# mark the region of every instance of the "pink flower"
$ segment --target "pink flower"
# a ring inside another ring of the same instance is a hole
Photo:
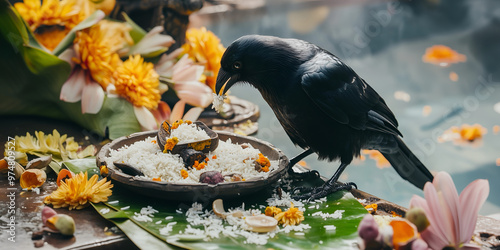
[[[60,100],[72,103],[81,101],[81,108],[83,114],[87,113],[94,114],[98,113],[100,110],[104,101],[105,93],[101,86],[91,78],[89,74],[86,74],[84,70],[80,66],[75,64],[71,59],[76,56],[75,51],[71,48],[64,51],[59,57],[61,59],[69,62],[72,68],[72,72],[69,78],[62,86],[60,94]]]
[[[199,81],[201,78],[205,69],[203,65],[198,65],[185,54],[179,61],[174,64],[174,60],[183,50],[179,49],[168,55],[164,54],[160,59],[156,66],[156,70],[160,75],[170,79],[174,89],[179,99],[190,105],[203,108],[207,107],[212,101],[212,90],[205,84]]]
[[[445,172],[440,172],[434,178],[432,183],[428,182],[424,187],[424,193],[425,199],[419,196],[413,196],[410,202],[410,208],[415,207],[420,207],[424,210],[430,223],[429,227],[421,233],[422,239],[426,241],[430,248],[435,249],[442,249],[446,247],[452,247],[458,249],[479,249],[479,247],[469,242],[473,234],[476,225],[479,209],[485,201],[489,193],[489,181],[484,179],[475,180],[466,187],[459,196],[450,175]]]

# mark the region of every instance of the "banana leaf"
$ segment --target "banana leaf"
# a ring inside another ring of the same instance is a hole
[[[69,64],[43,49],[36,41],[32,33],[14,8],[5,0],[0,0],[0,89],[0,115],[32,115],[72,121],[86,129],[90,130],[102,136],[108,136],[112,139],[122,136],[141,131],[141,127],[134,114],[132,104],[121,98],[106,98],[99,113],[95,114],[82,114],[80,102],[74,103],[69,103],[59,100],[61,88],[70,75],[71,69]],[[81,26],[89,25],[90,20]]]
[[[350,193],[342,192],[334,193],[329,195],[326,202],[305,205],[306,210],[304,214],[305,220],[302,222],[312,226],[302,234],[279,232],[274,238],[270,238],[265,245],[246,244],[244,237],[226,237],[221,234],[219,238],[214,238],[207,241],[198,241],[192,242],[176,240],[175,235],[185,230],[188,224],[185,213],[191,204],[182,202],[164,201],[139,195],[132,194],[121,186],[115,186],[112,196],[107,200],[112,203],[98,204],[94,205],[98,213],[115,224],[124,220],[130,221],[137,226],[120,225],[124,233],[141,249],[151,249],[157,247],[149,242],[134,240],[134,236],[145,231],[156,238],[161,240],[165,245],[170,247],[174,246],[191,249],[313,249],[335,248],[336,249],[347,248],[351,249],[357,237],[357,228],[362,218],[367,212]],[[224,201],[226,209],[241,206],[244,202],[246,208],[251,207],[259,208],[259,205],[267,206],[266,199],[271,196],[272,191],[268,190],[258,194],[237,199]],[[135,213],[140,213],[141,209],[150,206],[160,212],[154,214],[151,222],[136,221],[133,217]],[[341,219],[324,218],[312,215],[316,212],[332,213],[337,210],[345,210]],[[170,222],[177,222],[169,235],[160,235],[160,229]],[[335,225],[337,230],[327,230],[324,225]],[[204,209],[211,210],[211,203],[207,202]],[[102,208],[109,208],[111,212],[104,214]],[[192,226],[203,230],[203,226]],[[174,218],[169,220],[164,219],[170,216]]]

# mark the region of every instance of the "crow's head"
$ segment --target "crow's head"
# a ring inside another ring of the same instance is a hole
[[[297,63],[297,54],[285,39],[270,36],[248,35],[240,38],[233,42],[226,50],[221,60],[221,67],[218,73],[216,84],[216,93],[222,95],[226,93],[231,86],[238,82],[246,82],[261,90],[268,87],[275,88],[278,86],[268,86],[281,82],[276,80],[281,78],[288,72],[293,72],[294,67]]]

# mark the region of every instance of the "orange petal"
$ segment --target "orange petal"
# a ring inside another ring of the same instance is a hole
[[[41,186],[41,185],[45,183],[46,179],[46,175],[45,171],[38,169],[27,169],[21,176],[20,180],[20,184],[23,189],[26,189],[31,190],[32,188],[36,188]]]
[[[66,179],[71,178],[75,175],[70,171],[66,169],[62,169],[58,174],[57,180],[56,182],[59,187],[62,180],[64,182]]]
[[[393,244],[396,250],[414,240],[417,238],[418,234],[417,228],[413,224],[406,220],[402,219],[393,219],[389,224],[393,229],[394,234],[393,235]]]

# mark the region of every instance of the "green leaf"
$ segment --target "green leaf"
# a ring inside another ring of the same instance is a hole
[[[280,232],[273,238],[269,239],[267,245],[244,244],[245,239],[241,237],[236,238],[222,236],[206,241],[193,242],[177,241],[173,236],[180,231],[184,231],[189,224],[186,220],[185,213],[187,209],[191,207],[191,203],[159,200],[154,198],[149,198],[117,186],[113,190],[113,195],[109,197],[109,201],[113,201],[113,208],[117,211],[121,211],[144,230],[152,235],[178,247],[190,249],[267,249],[271,248],[278,249],[315,249],[352,247],[352,243],[357,239],[357,228],[363,216],[367,213],[363,206],[351,195],[345,192],[340,192],[329,195],[326,202],[306,205],[305,218],[303,222],[311,226],[311,229],[306,230],[304,235]],[[243,202],[247,208],[252,206],[259,209],[259,205],[267,206],[266,199],[271,196],[270,190],[274,190],[270,187],[269,190],[250,196],[224,201],[226,209],[241,206]],[[136,221],[133,217],[135,213],[140,213],[141,208],[151,206],[160,212],[154,214],[151,222]],[[342,219],[323,219],[319,216],[313,216],[314,212],[332,213],[337,210],[345,210]],[[176,222],[170,236],[160,235],[160,229],[170,222]],[[137,246],[144,249],[153,248],[146,243],[140,241]],[[329,231],[323,227],[327,225],[335,225],[337,230]],[[165,221],[166,216],[173,216],[172,220]],[[207,209],[211,209],[211,204],[205,204]],[[182,209],[183,213],[176,213],[177,209]],[[192,227],[203,229],[203,226],[194,226]],[[124,211],[120,209],[125,207],[130,207]],[[123,213],[117,217],[123,219]]]
[[[51,163],[49,163],[49,167],[57,174],[59,173],[62,168],[62,166],[55,161],[51,161]]]
[[[121,231],[125,233],[130,240],[139,247],[142,246],[148,246],[148,249],[176,249],[175,247],[171,247],[164,241],[150,234],[144,230],[132,221],[128,219],[115,215],[124,214],[120,211],[113,210],[106,214],[101,214],[102,209],[111,208],[101,203],[96,204],[91,202],[92,205],[100,215],[109,220],[118,227]],[[107,214],[114,214],[112,216]]]
[[[93,176],[94,174],[98,174],[99,176],[99,169],[96,165],[96,161],[95,158],[83,158],[85,159],[80,159],[70,160],[62,162],[62,165],[69,169],[73,173],[77,174],[81,172],[87,172],[89,177]]]
[[[98,10],[74,27],[63,39],[53,51],[52,53],[57,56],[59,55],[70,46],[71,46],[75,38],[76,34],[77,31],[85,29],[90,27],[94,25],[105,17],[105,13],[100,10]]]
[[[129,32],[134,42],[135,45],[137,43],[148,33],[138,25],[124,12],[122,12],[122,14],[125,20],[132,28],[133,29]]]

